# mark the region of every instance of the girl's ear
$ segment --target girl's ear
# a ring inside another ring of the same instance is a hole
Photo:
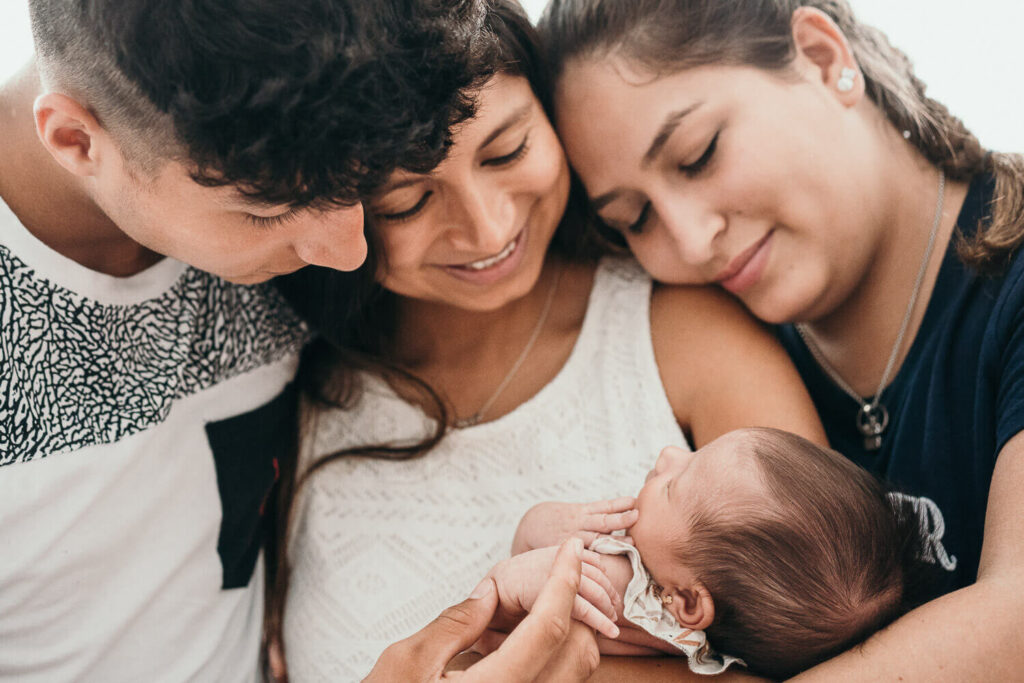
[[[797,54],[793,64],[805,78],[822,83],[846,105],[851,106],[859,102],[865,93],[864,81],[846,37],[832,19],[822,11],[811,7],[800,7],[792,15],[791,26]]]
[[[714,619],[714,604],[711,594],[700,581],[694,580],[690,585],[677,587],[663,590],[663,604],[673,615],[678,623],[684,627],[696,630],[703,630],[710,626]]]

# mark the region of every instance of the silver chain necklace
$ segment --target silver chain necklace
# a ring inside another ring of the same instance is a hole
[[[862,397],[845,381],[826,359],[811,335],[809,328],[803,324],[796,324],[795,328],[816,361],[834,383],[860,405],[857,415],[856,427],[863,437],[864,450],[875,451],[881,448],[883,435],[890,421],[887,409],[881,402],[882,392],[886,387],[902,346],[934,247],[941,220],[944,200],[945,178],[944,172],[940,170],[938,193],[934,218],[929,239],[900,329],[874,396],[869,400]]]
[[[475,413],[464,418],[454,420],[452,426],[457,429],[463,429],[480,424],[497,399],[507,387],[522,365],[538,339],[550,312],[561,274],[560,268],[554,276],[542,311],[528,341],[511,368],[502,380],[495,391]]]

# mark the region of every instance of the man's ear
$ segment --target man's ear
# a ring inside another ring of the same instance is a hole
[[[665,606],[673,615],[678,623],[682,626],[696,630],[704,630],[714,621],[714,604],[711,594],[700,581],[695,580],[687,585],[663,590],[663,602]],[[671,600],[665,600],[666,596]]]
[[[109,141],[109,137],[91,112],[74,99],[64,94],[49,92],[38,97],[34,104],[34,116],[38,137],[54,159],[69,172],[79,176],[89,176],[96,175],[101,157],[102,139]]]
[[[860,72],[846,37],[832,19],[822,11],[812,7],[800,7],[793,13],[791,22],[794,44],[797,51],[794,66],[809,80],[820,82],[832,91],[844,105],[853,106],[863,97],[865,90],[863,76]]]

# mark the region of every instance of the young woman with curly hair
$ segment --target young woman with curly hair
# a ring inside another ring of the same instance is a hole
[[[611,498],[638,489],[659,451],[668,444],[700,446],[739,426],[772,425],[823,441],[820,425],[795,371],[777,342],[729,298],[710,288],[656,287],[630,258],[602,258],[572,198],[570,170],[547,116],[548,81],[533,29],[517,3],[489,1],[485,28],[493,42],[492,70],[471,91],[478,113],[456,129],[448,158],[430,174],[399,171],[366,203],[372,268],[350,275],[310,269],[280,284],[322,337],[305,357],[302,375],[311,400],[306,406],[299,476],[286,550],[290,573],[282,623],[284,651],[292,679],[360,679],[387,644],[420,627],[438,608],[465,594],[495,563],[508,555],[516,525],[528,508],[544,500],[586,501]]]

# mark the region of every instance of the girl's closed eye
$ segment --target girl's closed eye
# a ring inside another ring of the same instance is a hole
[[[529,148],[529,134],[526,134],[517,148],[508,154],[497,157],[491,158],[481,162],[481,166],[503,166],[511,164],[525,156]]]
[[[720,131],[715,133],[711,140],[699,158],[690,164],[680,165],[680,170],[688,176],[692,177],[698,175],[707,167],[713,156],[716,150],[720,134]]]
[[[400,222],[412,219],[424,209],[434,192],[429,190],[423,193],[415,204],[406,209],[392,212],[375,212],[375,217],[381,220],[393,222]]]

